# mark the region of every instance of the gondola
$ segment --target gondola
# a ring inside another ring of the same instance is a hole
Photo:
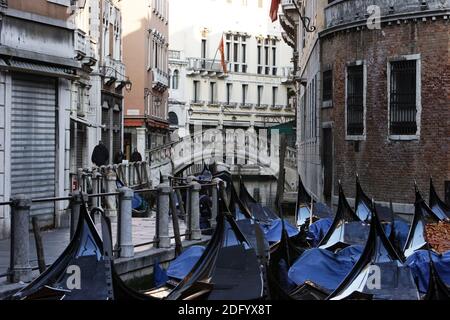
[[[432,223],[437,223],[441,220],[439,218],[431,209],[425,202],[416,184],[415,187],[416,198],[415,205],[415,211],[413,219],[405,246],[403,250],[405,256],[408,257],[415,252],[414,251],[426,248],[428,244],[426,240],[426,232],[425,228],[427,224]]]
[[[301,228],[309,222],[312,223],[316,220],[324,218],[329,218],[333,216],[333,211],[325,204],[316,202],[309,194],[304,186],[304,185],[299,174],[298,179],[298,188],[296,204],[296,215],[295,219],[297,227]],[[311,221],[311,206],[313,213],[313,221]]]
[[[419,300],[419,293],[416,286],[410,269],[404,264],[404,260],[399,256],[389,241],[386,235],[376,212],[376,208],[372,206],[370,233],[364,250],[360,258],[352,270],[338,287],[327,299],[330,300]]]
[[[360,182],[359,177],[357,174],[356,181],[356,189],[355,208],[355,212],[361,221],[368,222],[370,222],[371,214],[371,210],[369,209],[371,205],[371,200],[364,192],[362,188]]]
[[[346,247],[350,245],[362,244],[363,245],[366,243],[369,231],[369,226],[361,221],[349,205],[344,193],[341,183],[339,181],[339,202],[337,212],[333,222],[329,230],[325,236],[320,242],[318,247],[322,249],[327,249],[332,251]]]
[[[431,300],[450,301],[450,290],[441,278],[438,273],[435,265],[430,254],[429,270],[429,284],[427,292],[423,299],[424,300]]]
[[[115,271],[112,259],[112,249],[110,224],[107,218],[102,214],[102,234],[105,241],[102,241],[89,214],[85,202],[81,208],[76,231],[69,245],[60,256],[46,271],[24,288],[13,295],[10,299],[17,300],[101,300],[134,299],[147,300],[152,298],[143,295],[127,287],[122,281]],[[95,210],[101,212],[100,208]]]
[[[429,202],[429,206],[434,213],[442,220],[450,220],[450,207],[445,204],[439,197],[434,187],[433,181],[431,177],[430,180],[430,189]]]
[[[270,296],[270,300],[299,300],[307,291],[304,286],[301,291],[299,287],[289,288],[288,271],[299,257],[303,254],[304,250],[297,245],[288,235],[288,233],[285,227],[284,220],[282,220],[283,222],[282,232],[280,241],[271,247],[270,254],[268,272],[268,280]]]
[[[228,211],[222,210],[217,219],[217,227],[203,255],[191,271],[169,294],[165,299],[170,300],[262,300],[265,295],[263,270],[258,259],[258,254],[256,250],[245,237]],[[262,234],[257,234],[258,242],[262,242]]]
[[[239,197],[242,203],[252,215],[255,220],[261,223],[270,224],[274,220],[280,219],[271,209],[265,208],[252,197],[245,186],[242,180],[242,177],[240,177],[239,182]]]

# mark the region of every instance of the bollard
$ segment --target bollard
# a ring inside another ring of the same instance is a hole
[[[81,192],[74,192],[71,196],[72,198],[70,202],[71,215],[70,218],[70,239],[72,239],[75,233],[77,227],[78,221],[80,214],[81,205],[83,205],[82,197],[81,196]]]
[[[31,200],[28,196],[23,195],[19,195],[13,200],[11,220],[11,241],[10,264],[8,280],[12,283],[25,282],[30,282],[32,279],[32,270],[29,259],[29,240],[30,242],[29,228]]]
[[[111,222],[117,222],[117,211],[116,198],[113,194],[113,196],[107,196],[105,197],[106,207],[105,212],[106,216],[110,218]],[[106,192],[109,193],[115,193],[117,190],[117,185],[116,180],[117,178],[115,172],[110,168],[109,167],[105,174],[106,186]]]
[[[217,222],[217,218],[219,207],[218,209],[219,203],[218,191],[219,185],[221,180],[216,178],[212,180],[213,184],[215,184],[212,188],[211,196],[212,200],[212,206],[211,210],[212,214],[211,215],[210,222],[211,228],[215,229]]]
[[[157,209],[157,222],[156,220],[157,227],[157,231],[155,235],[155,246],[158,248],[170,248],[170,244],[171,240],[169,234],[169,221],[170,199],[170,195],[171,189],[168,180],[168,176],[163,176],[163,181],[157,188],[158,192]]]
[[[130,258],[134,256],[134,246],[132,240],[132,200],[134,193],[132,189],[125,187],[123,187],[118,190],[120,194],[119,198],[120,208],[120,215],[118,225],[118,247],[120,254],[118,255],[122,258]]]
[[[190,206],[190,219],[189,219],[191,235],[189,240],[201,240],[200,217],[200,195],[201,185],[197,182],[191,179],[190,186],[190,193],[191,197]]]

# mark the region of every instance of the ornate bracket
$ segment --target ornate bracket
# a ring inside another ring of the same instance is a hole
[[[303,25],[306,31],[307,32],[311,33],[316,31],[316,26],[311,26],[311,19],[308,17],[303,17],[303,16],[296,0],[294,0],[293,3],[296,8],[298,12]]]

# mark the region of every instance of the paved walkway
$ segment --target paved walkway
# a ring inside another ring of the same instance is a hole
[[[42,232],[45,260],[46,264],[50,264],[54,262],[68,245],[70,232],[69,229],[56,229],[50,231]],[[133,243],[136,245],[153,241],[155,231],[156,221],[154,217],[149,218],[133,218]],[[10,256],[10,239],[0,240],[0,274],[6,273],[9,266]],[[30,262],[32,267],[37,267],[37,260],[34,236],[32,232],[30,235]],[[117,223],[112,223],[113,239],[113,243],[116,244],[117,232]],[[140,252],[148,249],[152,247],[152,245],[145,246],[140,246],[135,248],[135,252]],[[186,228],[184,222],[180,220],[180,233],[184,235]],[[169,232],[172,237],[173,235],[173,231],[172,224],[170,223]],[[0,278],[0,285],[6,279],[4,278]],[[100,225],[97,225],[97,230],[101,230]]]

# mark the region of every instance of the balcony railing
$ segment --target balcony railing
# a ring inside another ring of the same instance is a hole
[[[271,105],[270,109],[271,108],[273,110],[282,110],[284,107],[284,105]]]
[[[169,59],[171,59],[180,60],[181,58],[181,51],[171,50],[170,49],[168,53]]]
[[[165,91],[169,86],[169,78],[168,74],[163,71],[159,69],[154,69],[152,70],[153,78],[153,85],[152,83],[153,89],[155,89],[161,91]]]
[[[106,57],[104,61],[104,76],[107,78],[111,78],[111,77],[115,78],[117,82],[121,82],[126,80],[125,77],[125,66],[121,61],[112,59],[110,57]]]
[[[76,60],[81,60],[85,58],[87,54],[87,42],[85,34],[85,32],[81,30],[77,29],[74,33],[75,39],[74,43],[75,43]]]
[[[252,103],[248,103],[242,104],[242,102],[240,107],[244,109],[250,109],[254,107],[254,104]]]
[[[8,5],[8,1],[6,0],[0,0],[0,7],[7,7]]]
[[[205,105],[205,101],[197,100],[192,100],[191,103],[191,105],[196,106],[203,106]]]
[[[268,108],[268,104],[258,104],[254,107],[257,109],[263,110]]]
[[[196,71],[201,71],[212,72],[223,73],[223,70],[222,65],[219,60],[206,59],[200,58],[188,58],[188,65],[187,69],[189,70]]]

